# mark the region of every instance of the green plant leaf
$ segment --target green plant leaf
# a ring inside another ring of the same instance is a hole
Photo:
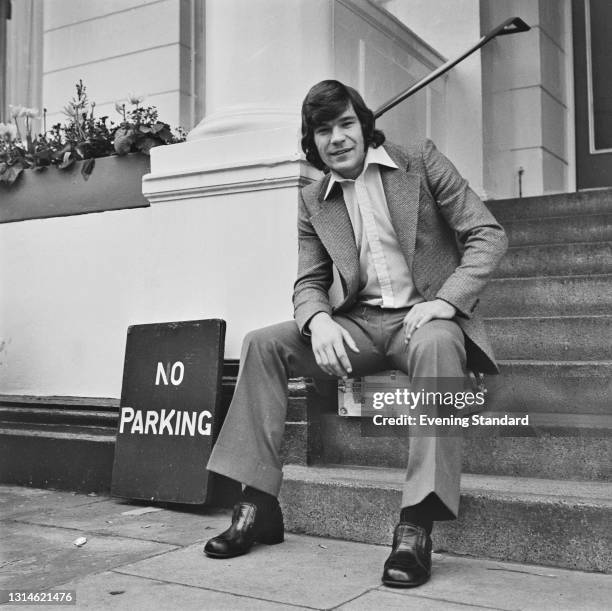
[[[11,166],[7,166],[4,172],[0,173],[0,181],[5,182],[9,187],[13,184],[22,172],[23,168],[17,165],[13,165]]]
[[[157,131],[157,137],[164,143],[171,143],[173,140],[173,136],[169,126],[165,124],[160,124],[162,125],[161,129]]]
[[[73,156],[72,155],[72,151],[66,151],[63,155],[62,162],[57,167],[61,170],[65,170],[72,166],[73,165],[75,160]]]
[[[120,135],[115,137],[114,144],[115,151],[119,155],[125,155],[130,152],[134,139],[132,135]]]
[[[61,163],[64,158],[66,153],[72,151],[72,146],[71,144],[67,144],[53,154],[53,157],[56,163]]]
[[[95,158],[91,158],[84,161],[81,169],[81,173],[84,179],[84,180],[88,180],[90,176],[93,171],[95,164]]]
[[[150,138],[152,137],[148,137],[142,139],[138,144],[138,148],[140,152],[147,155],[150,153],[150,149],[161,144],[158,139]]]

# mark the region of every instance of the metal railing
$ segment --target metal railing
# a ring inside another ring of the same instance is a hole
[[[498,36],[507,35],[529,31],[531,27],[518,17],[514,17],[505,21],[493,29],[479,40],[478,42],[456,58],[448,61],[412,86],[389,100],[376,110],[374,114],[375,118],[378,118],[386,112],[414,94],[445,73],[473,53]]]

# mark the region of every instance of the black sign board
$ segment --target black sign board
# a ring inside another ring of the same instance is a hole
[[[205,467],[222,422],[220,406],[225,330],[225,321],[214,319],[138,325],[128,327],[118,429],[115,451],[111,492],[113,496],[128,498],[183,503],[204,503],[210,500],[210,476]]]

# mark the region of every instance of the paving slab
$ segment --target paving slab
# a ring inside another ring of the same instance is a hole
[[[415,596],[404,596],[394,590],[381,591],[375,590],[362,595],[351,601],[337,608],[338,611],[369,611],[378,610],[391,611],[395,610],[436,611],[468,611],[472,609],[480,611],[498,608],[470,605],[437,599],[431,599]]]
[[[561,609],[584,610],[605,610],[612,596],[612,576],[578,572],[539,566],[471,559],[441,554],[433,555],[433,576],[429,583],[417,589],[392,589],[381,586],[379,579],[387,548],[290,534],[286,544],[271,547],[261,546],[246,556],[225,561],[208,559],[201,555],[201,547],[195,546],[115,569],[113,573],[146,581],[180,584],[188,588],[180,591],[181,601],[163,609],[188,608],[193,603],[204,609],[240,607],[246,599],[253,599],[254,608],[273,609],[295,605],[318,609],[388,609],[495,609],[503,611]],[[76,589],[80,607],[82,601],[96,603],[112,591],[125,591],[135,598],[142,596],[142,608],[154,595],[137,581],[129,582],[129,589],[119,587],[113,579],[93,576],[67,584],[65,588]],[[208,592],[227,594],[231,598],[215,597]],[[111,608],[125,608],[122,602]]]
[[[5,485],[0,485],[0,519],[4,520],[17,518],[29,515],[45,513],[63,508],[76,507],[95,504],[107,500],[107,497],[70,492]]]
[[[257,598],[240,596],[214,590],[176,584],[171,582],[172,574],[168,580],[160,581],[108,571],[64,584],[61,589],[77,590],[77,609],[144,609],[183,610],[248,611],[280,611],[284,609],[304,609],[304,607],[291,606]]]
[[[202,552],[202,545],[195,545],[119,568],[117,572],[161,580],[171,578],[173,582],[293,605],[301,605],[318,609],[328,609],[342,604],[379,585],[382,567],[389,550],[385,547],[288,534],[284,544],[271,546],[259,545],[246,556],[224,560],[207,558]]]
[[[612,598],[612,576],[531,565],[491,561],[438,554],[434,554],[432,578],[428,583],[415,590],[397,590],[397,594],[406,597],[411,604],[413,597],[507,610],[546,610],[569,609],[585,611],[609,609]]]
[[[2,554],[1,559],[0,588],[24,588],[29,590],[47,588],[60,584],[72,579],[116,567],[175,549],[170,545],[154,542],[96,534],[88,531],[27,524],[16,522],[3,523],[5,534],[1,541]],[[76,539],[85,536],[88,542],[80,548],[72,544]]]
[[[176,508],[166,509],[137,504],[115,499],[106,499],[102,502],[76,507],[61,507],[56,510],[43,513],[39,515],[29,514],[17,518],[18,521],[41,525],[55,525],[59,523],[64,527],[109,535],[128,537],[183,546],[207,539],[228,527],[230,514],[229,510]]]

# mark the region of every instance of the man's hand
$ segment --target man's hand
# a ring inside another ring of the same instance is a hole
[[[355,352],[359,351],[352,337],[342,326],[337,323],[325,312],[318,312],[311,320],[309,324],[313,352],[318,366],[326,373],[330,375],[345,378],[353,371],[344,346],[345,341],[350,349]]]
[[[413,332],[431,320],[436,319],[452,319],[456,313],[456,308],[446,301],[439,299],[433,299],[435,300],[419,303],[413,306],[403,320],[405,337],[406,344],[410,339]]]

